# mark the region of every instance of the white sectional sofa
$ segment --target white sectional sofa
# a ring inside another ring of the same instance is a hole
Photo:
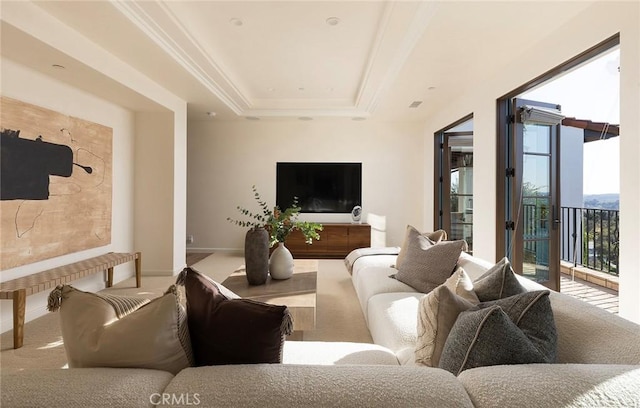
[[[186,368],[175,375],[163,371],[143,369],[97,368],[25,371],[3,375],[1,381],[1,406],[6,407],[100,407],[187,406],[266,407],[601,407],[640,406],[640,326],[561,294],[551,293],[550,297],[558,333],[558,364],[530,364],[481,367],[464,371],[457,377],[443,369],[415,365],[414,358],[417,332],[416,325],[419,300],[426,295],[388,276],[394,273],[395,255],[360,256],[352,265],[352,280],[375,344],[328,342],[285,342],[282,364],[229,365]],[[473,279],[491,267],[491,263],[463,254],[458,262]],[[540,289],[539,285],[522,278],[521,284],[531,290]]]
[[[464,386],[475,407],[562,407],[569,406],[598,407],[609,406],[613,407],[640,406],[640,326],[601,309],[560,293],[550,292],[550,299],[558,336],[558,364],[527,364],[481,367],[463,371],[457,378]],[[396,257],[392,255],[373,255],[359,257],[352,265],[352,280],[374,342],[393,351],[403,367],[416,366],[414,355],[417,337],[418,304],[425,294],[389,276],[398,271],[394,268]],[[458,263],[474,281],[494,265],[462,252]],[[528,290],[545,290],[542,286],[518,275],[519,283]],[[419,367],[423,369],[438,369],[426,367]]]

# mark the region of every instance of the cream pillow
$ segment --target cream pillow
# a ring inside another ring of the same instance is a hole
[[[145,305],[122,313],[117,312],[117,307],[104,296],[78,290],[68,285],[60,285],[49,295],[49,310],[54,311],[59,307],[62,336],[70,368],[91,367],[145,368],[167,371],[176,374],[183,369],[193,365],[193,359],[185,310],[180,303],[179,294],[175,286],[171,286],[163,296],[152,300]],[[121,299],[134,299],[121,297]]]
[[[449,334],[459,314],[473,307],[479,301],[473,290],[473,285],[471,279],[462,268],[458,268],[451,277],[419,301],[417,332],[417,338],[415,354],[415,361],[419,365],[438,367],[443,348]]]

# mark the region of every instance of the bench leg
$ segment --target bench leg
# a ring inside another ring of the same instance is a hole
[[[139,288],[141,287],[141,252],[137,252],[137,256],[135,260],[136,283],[136,287]]]
[[[107,282],[106,287],[112,287],[113,283],[113,267],[111,267],[107,269]]]
[[[25,317],[26,305],[26,289],[20,289],[13,292],[13,325],[14,349],[20,348],[23,346],[24,330]]]

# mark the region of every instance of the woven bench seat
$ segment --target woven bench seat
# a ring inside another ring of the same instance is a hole
[[[109,253],[26,276],[0,283],[0,299],[13,299],[14,349],[22,347],[23,341],[26,304],[26,296],[53,289],[58,285],[63,284],[100,272],[107,271],[107,287],[111,287],[113,283],[113,268],[118,265],[135,260],[136,282],[136,287],[141,287],[141,252],[129,253],[114,253]]]

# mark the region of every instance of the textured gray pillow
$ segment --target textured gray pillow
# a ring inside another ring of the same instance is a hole
[[[411,243],[415,242],[418,237],[422,237],[427,238],[430,243],[433,244],[447,239],[447,235],[446,231],[442,230],[437,230],[432,232],[428,232],[420,233],[417,229],[410,225],[407,225],[404,240],[396,259],[396,268],[402,265],[407,251],[407,246]]]
[[[444,283],[453,273],[461,253],[467,246],[465,240],[453,241],[444,241],[434,244],[427,238],[423,236],[418,236],[411,242],[407,246],[405,257],[401,265],[398,265],[398,271],[396,275],[396,279],[410,286],[423,293],[428,293],[438,286]]]
[[[549,291],[532,291],[495,301],[480,304],[473,308],[461,313],[453,326],[445,343],[438,366],[457,375],[467,369],[484,366],[510,364],[547,363],[556,362],[557,342],[557,333],[549,299]]]
[[[505,257],[481,276],[474,281],[473,288],[480,301],[483,302],[500,299],[526,292],[526,290],[518,281],[508,259]]]

